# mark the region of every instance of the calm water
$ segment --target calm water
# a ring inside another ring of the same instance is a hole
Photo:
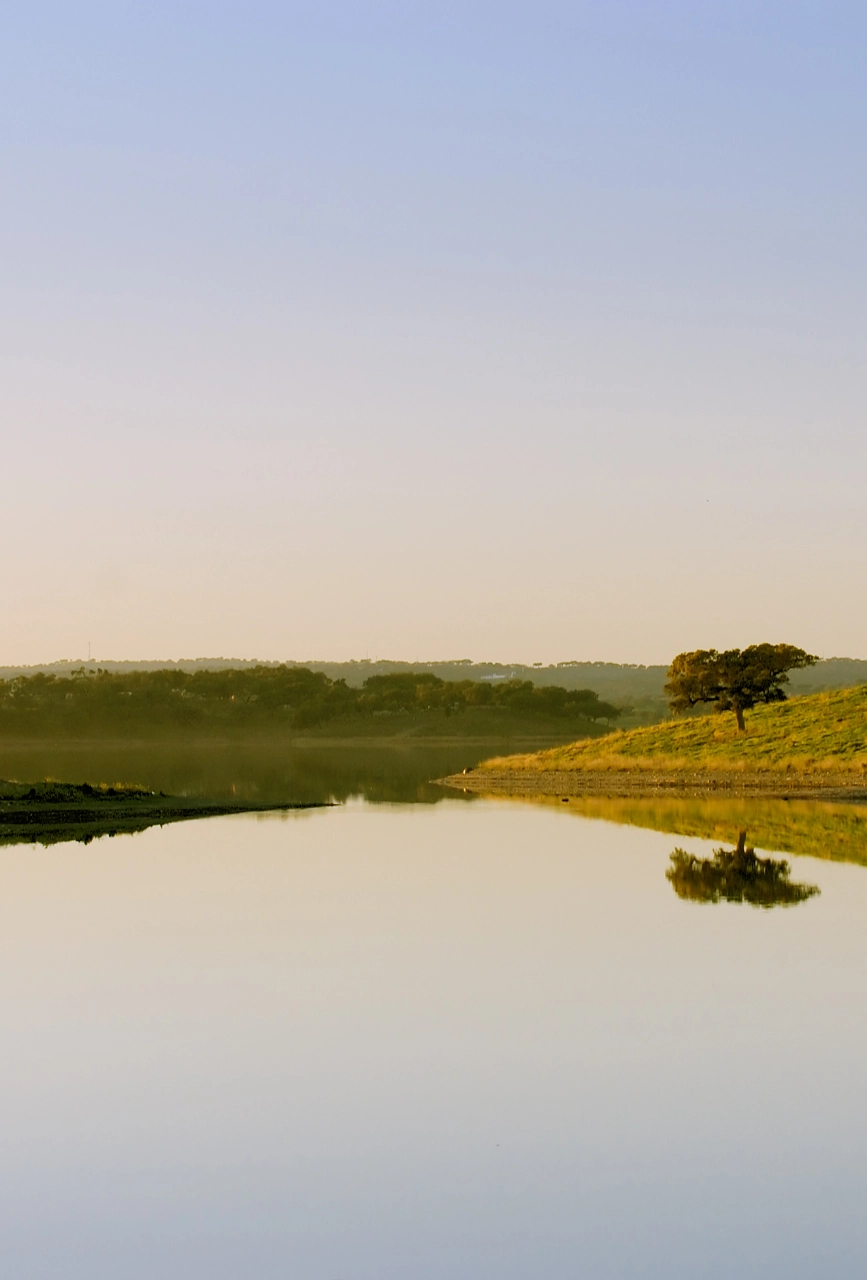
[[[674,845],[705,856],[740,829],[777,834],[770,845],[867,858],[863,813],[815,809],[601,808],[452,799],[436,804],[350,804],[301,814],[213,819],[90,843],[0,848],[0,1275],[15,1278],[364,1280],[529,1277],[862,1277],[867,1271],[867,1010],[867,868],[850,862],[791,855],[792,878],[819,886],[821,894],[788,909],[681,901],[664,875]]]
[[[431,780],[460,770],[509,747],[502,744],[475,745],[466,743],[421,747],[414,745],[361,746],[351,742],[341,746],[296,748],[289,745],[215,743],[211,745],[144,744],[132,742],[98,746],[57,743],[28,746],[0,744],[0,778],[31,781],[51,777],[74,782],[134,782],[174,795],[195,794],[216,797],[239,797],[253,801],[286,801],[317,802],[340,801],[357,796],[373,801],[429,803],[443,799],[443,789],[431,785]]]

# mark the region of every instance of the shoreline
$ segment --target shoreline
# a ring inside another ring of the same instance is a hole
[[[579,770],[547,771],[477,769],[436,780],[443,786],[487,796],[518,797],[544,796],[565,798],[591,795],[617,797],[707,796],[837,800],[867,802],[867,781],[842,774],[789,776],[769,773],[739,773],[728,771],[686,773],[682,772]]]
[[[48,783],[34,784],[28,791],[27,784],[3,782],[4,794],[0,794],[0,845],[14,843],[53,843],[63,839],[88,841],[98,836],[138,832],[153,826],[199,818],[329,807],[328,801],[302,802],[248,802],[240,800],[217,800],[204,797],[166,795],[135,788],[97,788],[84,784]]]

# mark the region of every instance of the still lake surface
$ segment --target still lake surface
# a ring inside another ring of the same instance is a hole
[[[194,1278],[333,1280],[624,1277],[863,1277],[867,1267],[867,865],[867,811],[846,806],[613,802],[536,804],[448,797],[428,779],[468,761],[467,751],[294,760],[214,753],[191,760],[133,747],[125,759],[58,760],[0,753],[0,775],[127,778],[172,788],[346,800],[337,808],[195,821],[89,843],[0,847],[0,1274],[19,1280],[190,1280]],[[736,903],[700,904],[678,898],[665,874],[675,845],[706,858],[744,829],[759,849],[786,851],[794,880],[819,886],[820,895],[794,906],[763,910]]]

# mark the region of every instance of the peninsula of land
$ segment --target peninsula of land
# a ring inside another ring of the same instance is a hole
[[[738,730],[734,716],[717,713],[672,720],[652,726],[616,732],[535,753],[492,758],[467,773],[454,775],[443,781],[462,790],[494,795],[574,796],[591,794],[613,796],[652,795],[661,793],[755,795],[783,797],[867,800],[867,684],[757,707],[748,713],[745,733]]]
[[[137,786],[119,784],[115,786],[65,783],[52,781],[34,784],[0,781],[0,844],[37,843],[46,845],[69,840],[87,842],[98,836],[142,831],[151,826],[201,817],[253,812],[318,807],[310,804],[260,804],[243,801],[212,800],[207,798],[171,796],[153,792]]]

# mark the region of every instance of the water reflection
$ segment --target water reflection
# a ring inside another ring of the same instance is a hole
[[[683,837],[692,837],[720,844],[731,842],[738,831],[748,831],[752,845],[761,850],[867,865],[867,806],[848,802],[790,801],[779,799],[710,797],[618,797],[589,796],[571,797],[568,807],[553,798],[541,802],[555,805],[565,813],[648,829]]]
[[[498,750],[491,744],[355,744],[300,747],[285,743],[59,743],[11,744],[0,744],[0,777],[30,782],[50,777],[78,783],[137,783],[151,790],[181,797],[199,797],[261,805],[340,803],[357,796],[373,803],[434,804],[442,800],[476,803],[479,795],[439,786],[433,780],[472,767]],[[733,841],[738,831],[747,830],[752,844],[759,850],[867,864],[867,804],[722,797],[608,797],[595,795],[571,798],[568,807],[555,798],[543,798],[535,803],[556,805],[561,812],[706,840],[717,846]]]
[[[432,804],[456,794],[429,781],[473,764],[492,751],[490,745],[402,746],[337,745],[302,749],[285,743],[244,743],[155,744],[131,743],[43,743],[0,746],[0,778],[30,783],[50,778],[78,784],[137,784],[150,792],[180,798],[181,807],[169,814],[163,805],[148,813],[144,804],[128,806],[121,813],[84,812],[79,804],[54,806],[52,812],[8,811],[0,804],[0,845],[27,843],[89,842],[97,837],[144,831],[155,825],[205,815],[199,806],[205,799],[216,813],[220,806],[299,807],[338,803],[360,796],[369,802]]]
[[[461,794],[433,784],[431,780],[473,766],[492,753],[492,745],[418,746],[414,745],[297,747],[284,743],[228,743],[156,744],[124,743],[0,745],[0,778],[32,782],[50,777],[78,783],[137,783],[149,789],[177,796],[203,796],[259,803],[327,803],[361,797],[371,802],[434,803],[442,799],[462,799]]]
[[[791,882],[788,861],[757,857],[754,849],[746,847],[746,831],[741,830],[735,850],[716,849],[712,858],[704,859],[677,847],[673,852],[666,876],[679,898],[702,903],[737,902],[763,908],[794,905],[820,893],[818,886]]]
[[[690,910],[663,879],[675,838],[568,818],[570,807],[497,804],[353,805],[284,821],[248,819],[177,825],[129,840],[0,855],[0,1133],[0,1275],[23,1280],[152,1280],[156,1277],[468,1280],[587,1277],[682,1280],[843,1278],[867,1274],[862,1206],[867,1195],[867,1094],[864,1089],[867,876],[859,866],[810,864],[823,898],[798,911]]]

